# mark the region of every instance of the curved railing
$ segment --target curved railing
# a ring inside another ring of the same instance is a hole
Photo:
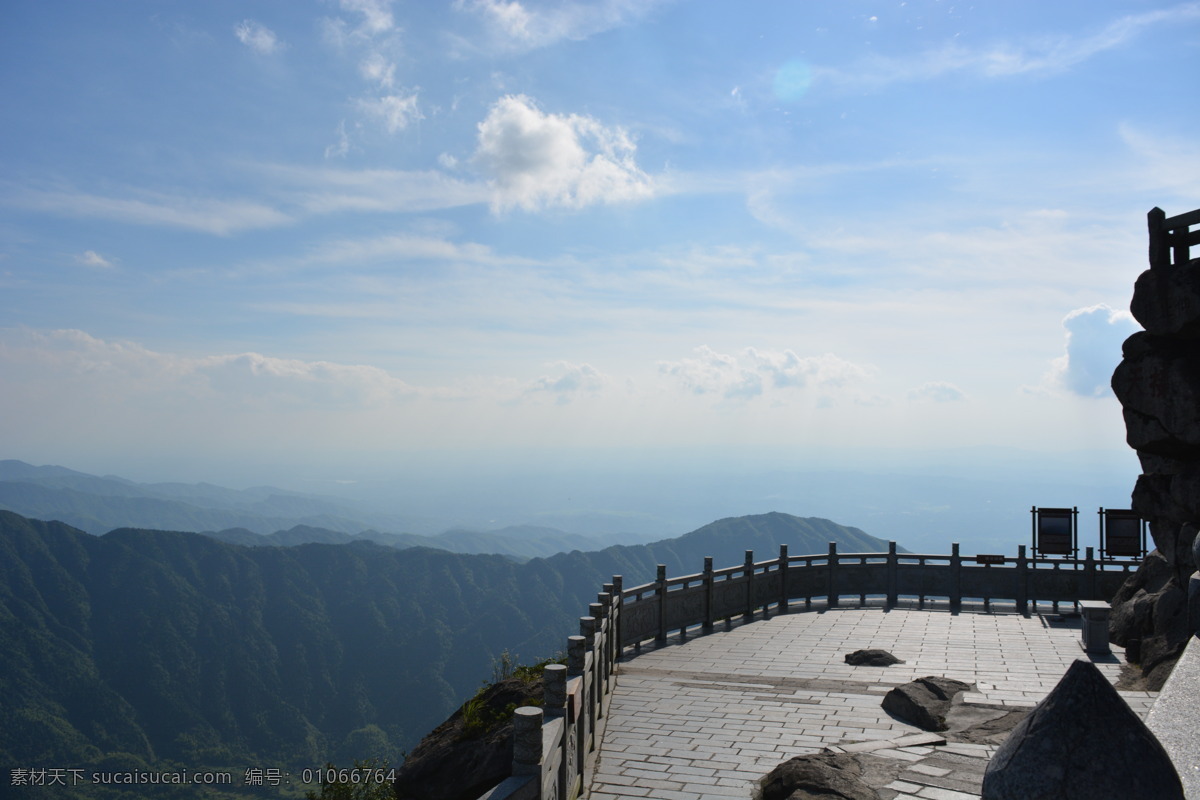
[[[1089,546],[1085,558],[1030,559],[1021,545],[1016,556],[961,556],[957,542],[949,555],[899,553],[893,541],[886,553],[840,553],[831,541],[828,553],[792,556],[783,544],[777,558],[755,563],[752,551],[746,551],[744,564],[715,570],[709,557],[700,573],[668,578],[664,565],[658,565],[656,581],[624,590],[621,576],[615,576],[580,620],[580,634],[567,639],[568,664],[545,667],[543,708],[526,707],[515,710],[513,775],[479,800],[569,800],[580,795],[599,748],[616,674],[616,662],[629,647],[640,648],[645,641],[665,642],[671,634],[707,633],[719,622],[729,625],[738,618],[745,622],[787,612],[801,600],[806,611],[823,598],[825,608],[836,608],[843,597],[854,596],[863,604],[868,596],[883,597],[887,608],[897,605],[902,597],[916,598],[919,604],[930,598],[946,598],[952,612],[960,609],[964,599],[981,600],[986,607],[994,600],[1013,600],[1019,612],[1028,615],[1031,603],[1110,600],[1139,561],[1096,560]]]

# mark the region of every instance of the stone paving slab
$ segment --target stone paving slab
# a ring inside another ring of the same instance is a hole
[[[961,800],[977,798],[982,774],[994,746],[956,743],[933,747],[923,738],[911,748],[892,740],[926,733],[889,716],[880,706],[882,695],[892,687],[926,675],[940,675],[976,684],[973,702],[1016,708],[1030,707],[1048,694],[1076,658],[1088,658],[1079,645],[1079,621],[1048,615],[1023,616],[1002,611],[951,613],[945,610],[865,607],[798,612],[650,647],[621,661],[602,746],[590,789],[591,800],[637,797],[670,798],[751,798],[760,778],[785,759],[840,744],[880,742],[868,757],[893,759],[900,771],[897,782],[879,790],[883,799]],[[885,667],[845,665],[844,654],[870,647],[887,649],[907,663]],[[1116,646],[1112,655],[1090,657],[1099,669],[1115,685],[1124,656]],[[1157,693],[1121,692],[1134,711],[1145,718]]]

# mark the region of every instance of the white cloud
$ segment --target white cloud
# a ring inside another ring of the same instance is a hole
[[[870,369],[829,354],[801,358],[793,350],[763,351],[748,347],[740,356],[719,353],[706,344],[694,349],[696,356],[675,361],[663,361],[658,364],[659,373],[673,377],[688,391],[697,395],[713,394],[729,399],[746,399],[764,394],[768,390],[786,390],[810,387],[822,390],[835,390],[871,377]]]
[[[387,59],[380,52],[371,52],[360,64],[360,71],[364,79],[379,84],[381,88],[391,89],[394,83],[395,63]]]
[[[259,54],[268,55],[281,50],[283,46],[273,31],[254,20],[246,19],[234,26],[233,31],[238,40],[251,49]]]
[[[325,148],[324,155],[326,159],[346,156],[350,148],[350,141],[346,129],[344,120],[339,122],[336,131],[337,141]]]
[[[422,391],[376,367],[273,357],[253,352],[195,357],[153,351],[133,342],[101,340],[82,331],[69,329],[45,331],[0,331],[0,361],[10,365],[36,363],[47,381],[80,378],[100,383],[110,392],[132,391],[186,395],[199,400],[221,397],[235,402],[263,406],[273,402],[320,407],[352,405],[365,406],[408,400]]]
[[[361,22],[358,32],[364,35],[376,36],[390,32],[395,28],[395,22],[391,10],[391,0],[340,0],[340,7],[344,11],[355,13],[361,16]]]
[[[494,47],[503,50],[519,52],[548,46],[563,40],[582,40],[605,31],[631,23],[643,17],[659,5],[663,5],[663,0],[602,0],[588,3],[572,2],[554,2],[538,4],[528,4],[513,0],[457,0],[454,7],[461,11],[474,11],[482,19]]]
[[[113,260],[104,257],[92,250],[86,250],[83,254],[76,256],[76,262],[84,266],[95,268],[108,269],[114,266]]]
[[[578,208],[596,203],[611,203],[645,198],[653,193],[652,181],[634,162],[636,146],[626,131],[619,127],[607,127],[588,116],[544,113],[525,95],[507,95],[494,104],[485,120],[478,125],[478,146],[472,160],[491,177],[493,211],[501,211],[516,207],[531,211],[554,206]]]
[[[1128,336],[1140,329],[1129,312],[1114,310],[1103,304],[1076,309],[1067,314],[1062,323],[1065,330],[1065,355],[1053,361],[1048,381],[1051,386],[1064,388],[1071,393],[1085,397],[1098,397],[1111,396],[1111,376],[1121,359],[1121,345]]]
[[[300,167],[289,165],[255,165],[252,167],[274,181],[285,198],[309,212],[320,214],[348,211],[403,212],[424,211],[456,207],[486,202],[489,196],[488,188],[481,182],[469,182],[450,177],[439,171],[357,170]]]
[[[1128,177],[1130,183],[1150,191],[1173,191],[1188,202],[1193,203],[1200,199],[1200,149],[1194,137],[1174,138],[1154,135],[1141,128],[1124,122],[1118,129],[1119,135],[1140,162]],[[1178,212],[1166,209],[1168,216]]]
[[[221,235],[227,235],[240,231],[276,227],[292,222],[287,214],[265,205],[248,201],[181,197],[151,192],[140,192],[141,198],[118,198],[65,190],[24,190],[4,200],[38,210],[73,216],[106,219],[125,223],[190,229]]]
[[[541,376],[530,383],[526,393],[548,393],[556,397],[556,403],[563,404],[568,403],[574,397],[582,393],[596,393],[604,387],[607,379],[599,370],[587,363],[575,364],[564,360],[549,365],[561,371],[557,376]]]
[[[405,129],[411,123],[424,118],[418,107],[417,102],[418,96],[415,92],[406,96],[398,95],[386,95],[378,98],[362,99],[358,100],[358,108],[369,116],[381,121],[388,133],[393,134]]]
[[[908,399],[913,401],[939,403],[964,401],[968,397],[964,392],[952,383],[940,381],[934,381],[925,383],[911,390],[907,394]]]
[[[1022,42],[1002,43],[987,47],[971,47],[956,43],[923,53],[914,58],[892,58],[876,56],[849,69],[821,68],[817,70],[817,79],[845,89],[880,88],[894,83],[928,80],[953,72],[972,72],[987,77],[1002,77],[1032,73],[1051,73],[1064,71],[1101,53],[1123,46],[1148,28],[1164,25],[1176,25],[1200,18],[1200,3],[1193,2],[1155,11],[1120,17],[1094,33],[1035,37]]]

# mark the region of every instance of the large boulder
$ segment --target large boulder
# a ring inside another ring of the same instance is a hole
[[[1163,265],[1143,272],[1136,281],[1134,295],[1130,310],[1134,317],[1148,332],[1159,335],[1186,338],[1200,338],[1200,262],[1194,260],[1188,264],[1178,265]]]
[[[875,790],[862,780],[862,769],[855,757],[849,754],[822,753],[794,757],[776,767],[761,782],[761,800],[879,800],[880,796]]]
[[[973,688],[971,684],[945,677],[927,676],[894,688],[886,694],[882,702],[882,708],[897,717],[926,731],[947,731],[946,718],[956,694]]]
[[[1184,800],[1182,785],[1169,757],[1157,739],[1091,662],[1076,660],[1053,691],[1021,721],[995,753],[984,774],[982,800]]]
[[[1144,564],[1152,575],[1139,570],[1113,598],[1110,630],[1114,643],[1150,642],[1151,653],[1162,657],[1141,659],[1144,677],[1159,685],[1169,672],[1173,655],[1192,632],[1200,632],[1200,594],[1189,600],[1190,579],[1199,564],[1192,551],[1200,521],[1200,258],[1173,265],[1166,241],[1161,235],[1164,214],[1156,208],[1149,215],[1151,268],[1137,278],[1130,310],[1145,330],[1131,335],[1122,346],[1123,359],[1112,376],[1112,389],[1123,408],[1128,444],[1136,450],[1143,470],[1132,492],[1131,508],[1147,521],[1156,550]]]

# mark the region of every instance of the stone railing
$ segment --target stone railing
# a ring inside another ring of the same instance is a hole
[[[580,634],[567,638],[568,665],[552,664],[544,669],[543,707],[519,707],[514,713],[514,752],[512,776],[484,795],[480,800],[554,800],[579,797],[583,789],[586,774],[594,764],[606,722],[607,709],[616,678],[615,664],[622,652],[618,633],[622,610],[622,576],[614,576],[612,584],[605,584],[595,603],[589,605],[589,616],[580,617]]]
[[[840,553],[832,542],[827,553],[792,556],[784,544],[777,558],[755,563],[752,551],[746,551],[744,564],[715,570],[709,557],[702,572],[670,579],[661,564],[654,582],[623,590],[621,576],[615,576],[580,621],[580,635],[568,637],[568,665],[549,665],[544,672],[544,707],[522,707],[515,711],[513,774],[479,800],[569,800],[580,796],[600,745],[618,660],[626,649],[650,640],[665,642],[671,634],[707,633],[720,621],[729,627],[736,618],[745,622],[791,611],[793,604],[803,600],[805,610],[812,609],[814,599],[824,598],[824,608],[836,608],[843,597],[852,596],[864,604],[868,596],[884,597],[887,608],[897,605],[901,597],[916,598],[920,606],[929,598],[947,598],[952,613],[960,610],[963,599],[982,599],[986,609],[993,600],[1013,600],[1021,613],[1029,614],[1030,603],[1110,600],[1139,561],[1097,560],[1089,546],[1084,559],[1030,559],[1021,545],[1016,556],[961,556],[957,542],[949,555],[899,554],[893,541],[886,553]]]

